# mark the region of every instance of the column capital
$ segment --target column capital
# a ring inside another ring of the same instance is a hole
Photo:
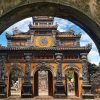
[[[0,58],[2,59],[6,59],[7,55],[7,53],[0,53]]]
[[[87,57],[88,53],[81,53],[81,56],[82,60],[87,60]]]
[[[0,53],[0,56],[7,56],[7,53]]]
[[[55,53],[55,56],[61,56],[62,58],[63,54],[64,53]]]
[[[32,54],[33,53],[24,53],[24,58],[26,62],[30,62]]]
[[[24,56],[32,56],[32,53],[24,53]]]
[[[58,31],[56,30],[52,30],[53,33],[56,33]]]
[[[63,56],[63,54],[61,53],[55,53],[56,59],[56,61],[61,61]]]

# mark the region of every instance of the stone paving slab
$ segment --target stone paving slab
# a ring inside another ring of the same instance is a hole
[[[74,97],[70,98],[60,99],[51,97],[47,96],[49,97],[40,97],[28,98],[23,98],[16,96],[12,96],[8,98],[4,98],[0,99],[1,100],[100,100],[100,98],[91,99],[87,99],[77,98],[72,98]]]

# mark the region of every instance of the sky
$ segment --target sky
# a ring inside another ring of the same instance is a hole
[[[54,19],[54,23],[57,23],[58,25],[58,29],[60,32],[64,32],[69,30],[70,29],[74,29],[75,30],[75,34],[82,34],[80,41],[81,46],[85,46],[86,44],[91,43],[92,44],[92,48],[88,55],[88,60],[92,63],[97,64],[95,65],[99,65],[100,61],[100,57],[97,49],[96,46],[92,40],[87,34],[87,33],[78,26],[75,24],[67,20],[55,17]],[[7,46],[7,41],[5,35],[6,33],[13,34],[12,30],[16,27],[22,31],[25,32],[29,30],[28,24],[29,25],[31,22],[32,24],[32,18],[30,17],[31,18],[27,18],[18,22],[11,26],[3,32],[0,36],[0,44],[3,46]]]

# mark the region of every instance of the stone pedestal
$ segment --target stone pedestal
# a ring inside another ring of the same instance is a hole
[[[55,54],[56,56],[57,70],[56,76],[57,80],[56,78],[55,92],[55,97],[60,97],[58,98],[62,97],[60,98],[65,97],[66,97],[65,89],[62,81],[62,63],[61,65],[62,57],[62,53],[57,53]]]
[[[56,83],[55,89],[56,87],[55,93],[55,97],[60,97],[58,98],[66,97],[65,89],[63,83],[64,82],[58,81]]]
[[[83,91],[82,98],[85,99],[94,99],[94,95],[92,94],[91,93],[91,85],[90,84],[88,85],[89,84],[85,85],[83,83],[82,87],[84,92]]]
[[[31,82],[24,82],[22,86],[21,97],[24,98],[32,98],[33,96],[32,86]]]
[[[6,96],[6,89],[5,91],[6,85],[4,81],[0,81],[0,98],[5,98]]]
[[[82,72],[83,83],[82,88],[82,98],[87,99],[93,99],[94,97],[94,96],[91,92],[91,84],[89,82],[88,67],[87,62],[87,53],[82,53],[82,67],[83,65]]]

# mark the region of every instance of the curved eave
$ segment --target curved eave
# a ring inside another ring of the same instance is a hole
[[[57,26],[30,26],[29,28],[34,30],[37,29],[57,29]]]
[[[74,51],[87,52],[87,53],[92,49],[89,47],[70,47],[66,48],[54,47],[45,48],[31,47],[2,47],[1,49],[0,47],[0,51],[4,50],[7,51],[5,50],[10,51],[15,51],[19,50],[17,51],[22,50],[20,51],[27,50],[31,50],[40,51],[38,50],[42,51],[44,50],[45,51],[53,51],[51,50],[56,51]]]
[[[63,36],[57,36],[57,38],[68,38],[70,39],[73,38],[71,39],[75,38],[79,38],[80,39],[82,37],[78,36],[69,36],[65,35]]]
[[[31,17],[33,18],[33,21],[53,21],[54,19],[54,17],[48,17],[50,18],[46,17],[48,18],[42,18],[35,16]]]
[[[81,38],[81,37],[80,33],[79,35],[72,34],[74,35],[66,34],[68,33],[64,34],[63,33],[61,34],[57,34],[57,37],[60,38]]]
[[[31,37],[7,37],[7,40],[11,40],[15,39],[13,40],[18,39],[16,40],[23,39],[27,39]]]

